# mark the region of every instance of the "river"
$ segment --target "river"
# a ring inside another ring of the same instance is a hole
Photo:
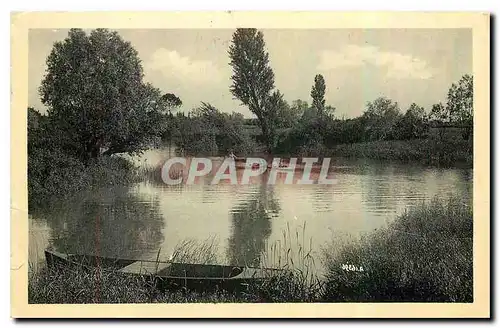
[[[82,193],[72,200],[55,204],[51,209],[30,213],[29,259],[33,266],[43,262],[43,250],[50,246],[64,252],[76,252],[126,258],[154,259],[160,251],[160,259],[169,259],[176,245],[186,240],[207,241],[216,245],[218,263],[257,265],[264,255],[274,263],[288,252],[297,257],[310,251],[319,268],[322,248],[336,238],[355,238],[385,225],[407,209],[437,196],[443,198],[456,194],[469,202],[472,196],[472,169],[445,169],[397,163],[360,160],[332,159],[336,183],[331,185],[267,184],[234,185],[224,184],[169,185],[145,181],[126,187],[103,188],[95,191]],[[169,155],[165,151],[151,150],[135,160],[142,165],[154,165]],[[276,256],[276,249],[280,249],[281,254]]]

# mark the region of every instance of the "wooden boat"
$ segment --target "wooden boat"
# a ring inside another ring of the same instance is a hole
[[[120,274],[142,276],[155,279],[156,287],[163,290],[187,289],[202,292],[218,290],[224,290],[230,292],[236,292],[247,291],[250,285],[258,284],[283,274],[285,270],[270,268],[260,268],[237,266],[193,264],[170,262],[159,262],[151,260],[141,260],[121,259],[87,255],[65,254],[51,250],[45,250],[45,256],[48,267],[77,267],[88,269],[97,267]]]

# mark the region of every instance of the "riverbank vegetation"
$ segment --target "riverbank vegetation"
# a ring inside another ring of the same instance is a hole
[[[435,200],[428,204],[408,210],[387,226],[357,240],[342,241],[334,240],[325,249],[326,285],[322,300],[340,302],[378,302],[382,301],[405,302],[473,302],[473,220],[471,204],[466,204],[460,199],[452,198],[446,202]]]
[[[211,104],[203,102],[194,109],[184,109],[180,98],[167,90],[163,91],[144,81],[144,74],[138,52],[116,32],[103,29],[96,29],[87,34],[81,29],[72,29],[65,40],[55,43],[47,61],[47,69],[39,90],[42,102],[48,109],[43,115],[36,109],[28,108],[28,181],[30,206],[45,203],[50,195],[70,195],[75,191],[93,186],[123,183],[133,179],[134,169],[116,154],[139,154],[146,149],[163,145],[175,145],[181,154],[200,155],[226,155],[231,151],[240,156],[270,153],[286,156],[340,156],[411,161],[434,165],[452,166],[459,162],[472,166],[473,78],[467,74],[450,87],[445,104],[435,104],[428,110],[414,103],[405,109],[389,98],[380,97],[368,103],[361,116],[352,118],[337,117],[335,107],[326,103],[325,96],[328,84],[320,73],[312,80],[311,105],[305,100],[298,99],[289,103],[275,85],[274,75],[266,49],[263,32],[253,29],[236,29],[229,48],[230,65],[233,71],[230,90],[233,96],[250,109],[255,118],[245,118],[239,113],[222,112]]]
[[[29,303],[74,303],[213,302],[380,302],[388,301],[407,302],[472,302],[473,292],[473,258],[472,254],[473,240],[472,206],[457,198],[452,198],[447,201],[436,199],[431,202],[407,210],[388,225],[358,239],[335,237],[322,251],[325,276],[319,276],[312,252],[298,231],[296,239],[289,231],[284,236],[284,240],[266,250],[261,263],[262,267],[281,267],[290,271],[242,294],[180,292],[160,292],[153,287],[151,277],[131,277],[96,269],[91,271],[43,269],[29,273]],[[204,259],[217,260],[217,245],[212,237],[203,242],[187,241],[179,244],[175,251],[175,259],[186,261]]]
[[[464,140],[460,138],[453,138],[440,140],[438,139],[426,138],[424,139],[402,140],[373,141],[350,144],[344,144],[336,146],[330,152],[332,156],[336,156],[350,158],[366,158],[378,160],[393,160],[412,163],[421,163],[427,165],[446,167],[452,167],[456,166],[471,167],[473,162],[472,139]]]

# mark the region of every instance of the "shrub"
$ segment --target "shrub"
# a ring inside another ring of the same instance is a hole
[[[136,177],[136,170],[133,164],[126,159],[118,156],[102,156],[93,160],[86,166],[78,159],[66,154],[57,148],[52,149],[44,148],[37,148],[30,153],[28,159],[28,199],[30,208],[44,206],[49,206],[52,201],[56,199],[62,199],[70,197],[79,191],[98,187],[116,185],[122,185],[132,182]]]

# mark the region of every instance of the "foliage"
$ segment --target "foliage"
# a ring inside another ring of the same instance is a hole
[[[64,138],[58,141],[68,154],[78,158],[86,163],[92,158],[98,157],[102,149],[107,149],[105,154],[122,153],[133,154],[147,148],[160,133],[166,107],[162,102],[160,91],[149,84],[143,83],[143,70],[137,52],[130,43],[123,40],[117,33],[102,29],[93,30],[88,36],[82,29],[71,29],[64,41],[55,43],[51,52],[47,59],[47,70],[40,89],[42,102],[49,107],[48,114],[54,127]]]
[[[397,301],[416,302],[473,302],[473,296],[473,224],[472,209],[470,205],[457,198],[452,198],[445,204],[436,198],[433,202],[406,211],[386,227],[379,229],[372,234],[363,236],[358,241],[344,242],[334,241],[324,250],[327,268],[327,280],[324,301],[363,302]],[[352,265],[363,270],[345,270],[345,265]]]
[[[256,302],[256,298],[251,295],[234,295],[222,292],[203,293],[179,291],[171,292],[161,292],[155,288],[154,277],[125,275],[110,271],[104,271],[103,269],[87,270],[80,269],[74,270],[67,269],[63,270],[45,268],[40,271],[31,273],[28,280],[28,303],[33,304],[65,304],[120,303],[181,303]]]
[[[300,99],[298,99],[293,101],[291,106],[290,107],[290,112],[294,123],[297,123],[298,121],[303,115],[306,110],[308,110],[309,106],[307,102]]]
[[[170,93],[165,93],[161,98],[161,100],[170,112],[174,110],[180,108],[178,107],[182,106],[182,102],[181,99],[174,94]]]
[[[87,190],[103,186],[127,185],[135,180],[136,168],[127,160],[123,158],[113,156],[109,157],[102,157],[90,160],[89,164],[85,165],[77,158],[69,155],[57,148],[53,149],[45,148],[36,148],[30,152],[28,160],[28,196],[30,209],[36,207],[51,206],[53,201],[73,197],[78,191]]]
[[[115,156],[106,156],[90,159],[85,163],[62,147],[60,141],[64,139],[67,135],[57,130],[51,116],[42,115],[32,108],[28,108],[28,203],[30,208],[51,205],[52,201],[72,197],[76,192],[101,186],[125,185],[135,180],[136,168],[128,160]]]
[[[166,302],[170,303],[207,302],[309,302],[318,300],[323,290],[323,283],[316,274],[316,267],[310,240],[305,244],[305,224],[300,231],[296,229],[295,234],[290,233],[290,227],[283,231],[283,239],[262,250],[257,265],[263,268],[282,268],[281,274],[268,276],[265,282],[249,285],[247,291],[232,294],[222,290],[201,293],[187,290],[177,291],[162,291],[155,288],[154,276],[132,276],[101,268],[74,267],[70,268],[45,268],[31,271],[28,278],[28,295],[29,303],[47,304],[58,303],[153,303]],[[219,264],[221,260],[217,236],[211,236],[205,240],[187,239],[180,241],[175,246],[169,260],[182,263]],[[158,252],[157,261],[163,261],[160,257]]]
[[[219,246],[217,237],[213,234],[205,240],[200,241],[195,239],[186,239],[180,242],[175,246],[171,257],[169,260],[180,263],[210,264],[214,264],[221,263],[217,252]]]
[[[453,83],[448,92],[447,98],[447,102],[446,106],[451,121],[464,124],[472,124],[473,108],[473,77],[470,75],[464,75],[457,83]]]
[[[186,152],[192,154],[216,154],[220,152],[226,154],[230,151],[237,153],[250,153],[254,151],[256,147],[255,141],[247,134],[244,128],[244,120],[243,115],[234,112],[230,114],[221,112],[211,104],[202,102],[201,106],[192,110],[188,115],[180,112],[176,115],[169,118],[173,135],[172,137],[177,146]]]
[[[452,84],[448,92],[447,97],[446,105],[439,103],[432,106],[429,117],[433,121],[441,125],[445,123],[451,124],[455,124],[472,128],[473,114],[473,76],[465,74],[458,82]]]
[[[400,116],[400,112],[398,104],[385,97],[380,97],[375,100],[367,104],[367,108],[363,114],[363,116],[366,120],[366,131],[371,141],[372,140],[383,140],[393,136],[395,131],[394,130],[395,124]]]
[[[290,228],[283,231],[283,238],[263,250],[260,265],[264,268],[275,267],[286,269],[281,274],[260,285],[252,286],[247,293],[229,294],[222,291],[206,293],[157,291],[151,276],[134,277],[100,269],[91,270],[79,269],[55,270],[47,268],[30,272],[28,279],[28,303],[82,303],[231,302],[381,302],[385,301],[428,302],[472,302],[473,288],[473,221],[471,204],[459,198],[452,198],[447,202],[436,199],[429,203],[414,207],[400,215],[386,227],[377,230],[358,239],[343,239],[338,236],[323,248],[325,276],[319,278],[314,253],[311,247],[312,240],[305,241],[305,227],[290,234]],[[204,241],[184,240],[174,248],[172,259],[193,262],[214,263],[218,261],[217,241],[212,237]],[[347,270],[351,265],[363,270]]]
[[[274,88],[274,74],[269,65],[269,55],[265,50],[265,43],[263,37],[263,33],[253,28],[238,28],[233,35],[232,42],[229,48],[230,65],[233,69],[232,82],[230,89],[233,95],[240,100],[243,104],[248,106],[251,112],[255,114],[259,122],[269,152],[274,148],[275,136],[275,127],[276,113],[281,96],[279,92],[271,93]]]
[[[446,121],[448,117],[446,110],[442,103],[440,103],[432,105],[431,111],[429,115],[429,118],[434,121],[441,122],[441,123]]]
[[[319,74],[315,76],[314,80],[314,84],[311,91],[312,105],[312,107],[321,112],[325,109],[325,102],[324,95],[325,97],[326,86],[324,78],[321,74]]]
[[[428,129],[428,120],[427,116],[423,107],[421,107],[414,103],[412,103],[406,112],[396,123],[395,130],[396,130],[395,134],[397,138],[401,140],[416,139],[425,137]]]

